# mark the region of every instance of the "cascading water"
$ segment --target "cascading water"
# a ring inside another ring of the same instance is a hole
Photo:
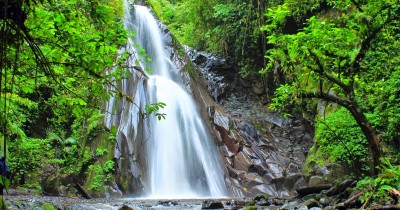
[[[154,116],[147,118],[147,126],[142,126],[142,135],[145,150],[133,156],[131,163],[132,167],[137,167],[135,161],[140,160],[137,156],[146,155],[145,159],[146,170],[143,175],[146,196],[150,198],[188,198],[211,197],[226,197],[226,188],[224,178],[216,149],[212,142],[210,135],[201,117],[194,101],[186,90],[182,88],[182,80],[178,71],[166,53],[161,32],[155,19],[146,7],[136,5],[133,9],[134,15],[127,9],[125,24],[128,30],[136,31],[136,37],[130,41],[130,46],[136,46],[128,50],[137,54],[142,54],[138,46],[144,49],[151,61],[140,62],[147,59],[138,59],[142,69],[151,69],[152,72],[147,81],[136,85],[129,85],[125,80],[120,88],[131,93],[136,91],[133,95],[137,107],[132,107],[125,102],[119,104],[120,110],[120,123],[115,123],[118,127],[117,137],[127,142],[129,153],[134,153],[132,147],[134,139],[138,138],[138,126],[133,122],[141,117],[136,114],[128,113],[128,111],[137,111],[138,107],[143,108],[144,104],[149,104],[157,102],[164,102],[167,106],[159,111],[165,114],[166,119],[159,120]],[[110,128],[111,121],[119,121],[109,116],[110,119],[106,119],[107,124]],[[108,104],[107,109],[112,113],[113,105]],[[136,90],[124,89],[130,86],[135,86]],[[139,94],[138,89],[147,92]],[[141,177],[137,173],[134,177]]]

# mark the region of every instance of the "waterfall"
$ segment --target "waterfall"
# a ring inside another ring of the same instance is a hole
[[[197,106],[192,97],[183,86],[183,82],[178,70],[169,58],[158,23],[146,7],[135,5],[132,11],[126,9],[125,27],[137,34],[129,40],[127,51],[131,54],[136,54],[136,60],[129,61],[130,65],[139,64],[142,69],[152,69],[145,82],[139,78],[128,79],[123,81],[119,87],[134,99],[135,107],[124,100],[118,104],[118,113],[116,117],[107,113],[105,121],[109,128],[112,124],[118,127],[117,138],[119,151],[116,150],[116,158],[120,158],[121,148],[126,144],[128,152],[134,157],[129,157],[132,173],[135,178],[139,177],[144,183],[144,196],[150,198],[188,198],[223,197],[227,196],[226,188],[218,153],[206,126],[201,117]],[[154,115],[145,119],[141,119],[138,108],[143,109],[144,105],[163,101],[167,106],[159,111],[165,115],[165,119],[159,120]],[[108,113],[113,112],[115,98],[111,98],[107,104]],[[133,149],[138,140],[144,145],[141,149]],[[144,166],[142,172],[138,172],[138,165]],[[129,4],[125,0],[126,8]],[[142,159],[143,163],[139,163]]]

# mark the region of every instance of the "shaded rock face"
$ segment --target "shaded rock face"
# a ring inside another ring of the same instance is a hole
[[[220,150],[225,159],[225,164],[228,169],[230,177],[237,180],[242,186],[244,195],[248,196],[252,196],[256,194],[263,193],[278,197],[283,197],[292,195],[293,190],[301,186],[304,179],[301,170],[305,161],[305,155],[311,145],[311,143],[306,135],[300,135],[300,133],[307,133],[306,127],[278,127],[269,122],[262,122],[261,128],[262,132],[258,131],[251,121],[243,121],[239,118],[231,118],[233,121],[233,125],[227,133],[232,133],[232,137],[228,136],[228,138],[233,138],[238,146],[237,151],[232,151],[226,146],[221,146]],[[294,120],[290,123],[307,123],[302,120]]]
[[[228,65],[225,59],[221,58],[216,55],[208,53],[202,52],[198,52],[191,48],[185,47],[186,54],[190,57],[191,61],[195,64],[204,80],[206,81],[208,91],[213,99],[218,102],[226,95],[229,84],[226,80],[226,76],[225,75],[234,69],[229,65]]]
[[[231,78],[240,78],[226,61],[214,55],[194,50],[186,47],[185,49],[192,62],[197,66],[201,76],[205,81],[209,93],[218,104],[209,115],[216,130],[221,144],[219,150],[223,158],[233,191],[238,184],[244,196],[251,196],[261,193],[279,197],[291,196],[296,189],[307,184],[301,172],[309,149],[312,145],[313,129],[309,122],[301,118],[282,118],[276,113],[267,112],[260,102],[264,98],[257,96],[265,92],[262,85],[258,80],[246,81],[241,79],[235,80]]]

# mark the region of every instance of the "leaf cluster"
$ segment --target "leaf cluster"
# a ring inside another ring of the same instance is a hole
[[[400,165],[392,165],[390,159],[384,157],[381,162],[382,162],[381,168],[382,172],[378,177],[374,178],[370,177],[366,177],[362,180],[358,181],[357,186],[358,189],[364,191],[364,195],[360,198],[363,203],[370,199],[371,202],[385,203],[390,202],[395,202],[392,196],[390,196],[390,190],[393,189],[400,190]]]

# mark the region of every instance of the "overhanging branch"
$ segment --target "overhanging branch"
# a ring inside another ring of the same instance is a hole
[[[352,92],[352,88],[348,85],[347,85],[338,78],[335,77],[326,72],[325,69],[317,55],[310,49],[308,49],[308,51],[313,58],[317,65],[319,69],[316,72],[322,77],[324,77],[330,81],[338,85],[348,94]]]
[[[338,104],[346,108],[350,108],[352,104],[350,100],[343,98],[337,96],[332,94],[322,93],[303,92],[298,95],[302,98],[313,98],[320,99]]]

